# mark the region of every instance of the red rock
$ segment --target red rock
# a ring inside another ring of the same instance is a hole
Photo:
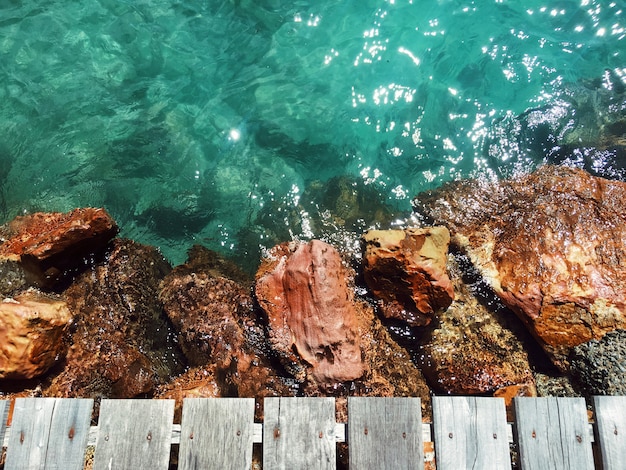
[[[431,227],[422,229],[415,228],[403,230],[370,230],[363,235],[364,248],[364,276],[369,289],[382,300],[381,311],[386,318],[400,320],[412,326],[423,326],[429,324],[435,312],[447,308],[454,298],[454,290],[446,271],[446,260],[450,236],[446,227]]]
[[[269,256],[263,262],[257,276],[255,291],[258,302],[267,314],[270,328],[270,340],[290,372],[303,379],[306,367],[311,366],[313,376],[318,383],[342,382],[360,377],[365,370],[361,355],[357,318],[353,298],[353,293],[348,287],[346,279],[347,274],[337,250],[325,243],[315,240],[308,243],[281,244],[272,249]]]
[[[626,183],[594,177],[584,171],[565,167],[544,166],[532,174],[501,182],[464,181],[450,184],[431,193],[419,195],[414,202],[417,209],[437,223],[446,225],[452,231],[454,243],[464,249],[503,302],[520,316],[560,368],[567,369],[569,353],[574,346],[601,337],[607,332],[626,327],[626,191]]]
[[[6,240],[0,246],[0,260],[19,261],[31,275],[33,281],[40,286],[47,286],[56,281],[66,270],[80,265],[83,257],[101,250],[119,232],[116,223],[104,209],[90,208],[74,209],[68,213],[39,213],[18,217],[9,223]]]
[[[12,298],[6,299],[0,303],[0,379],[29,379],[40,376],[49,370],[65,353],[66,346],[64,339],[72,319],[72,316],[65,302],[55,297],[43,294],[33,290],[27,290]]]

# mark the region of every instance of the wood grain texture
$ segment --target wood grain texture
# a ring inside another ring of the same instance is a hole
[[[387,398],[349,397],[348,402],[348,443],[350,464],[350,468],[375,470],[384,469],[424,469],[422,430],[421,403],[419,398]]]
[[[603,470],[622,470],[626,464],[626,397],[622,396],[594,396],[593,401],[595,412],[597,439],[599,447]]]
[[[194,398],[184,400],[181,427],[181,439],[179,453],[179,469],[184,470],[198,470],[212,468],[224,470],[235,470],[250,469],[252,464],[253,432],[255,402],[254,398]]]
[[[7,452],[5,470],[31,469],[54,470],[79,470],[83,468],[93,403],[92,399],[28,398],[16,398],[13,412],[11,430]]]
[[[127,469],[140,470],[152,470],[167,469],[169,465],[170,449],[174,410],[174,400],[158,400],[123,399],[119,400],[101,400],[98,438],[94,458],[93,470]]]
[[[335,405],[334,398],[304,398],[300,397],[278,398],[264,398],[264,414],[265,422],[263,436],[263,470],[282,469],[286,470],[301,469],[309,469],[322,470],[336,468],[335,413]]]
[[[560,470],[564,469],[573,470],[594,470],[594,464],[588,428],[588,422],[586,406],[584,398],[544,397],[539,398],[517,397],[514,401],[516,420],[516,432],[519,445],[520,463],[522,470]]]
[[[459,470],[464,469],[507,470],[511,469],[510,451],[507,436],[507,426],[504,400],[500,398],[482,397],[464,397],[434,396],[432,399],[435,454],[438,470]]]
[[[3,445],[5,435],[8,416],[8,412],[10,404],[9,400],[0,400],[0,445]]]

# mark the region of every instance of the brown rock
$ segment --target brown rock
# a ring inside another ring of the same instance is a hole
[[[357,313],[359,322],[360,342],[362,346],[366,372],[362,377],[350,384],[353,389],[349,393],[356,396],[374,396],[393,397],[398,396],[421,397],[422,413],[426,419],[431,419],[430,396],[430,389],[422,372],[415,364],[407,350],[399,345],[391,336],[389,331],[375,314],[373,308],[365,302],[357,302]]]
[[[566,167],[544,166],[534,173],[504,182],[464,181],[450,184],[431,193],[419,195],[414,202],[418,211],[451,230],[454,243],[463,248],[502,300],[522,318],[558,366],[565,370],[568,366],[567,356],[574,346],[601,337],[607,332],[626,326],[626,192],[626,183],[594,177],[583,171]]]
[[[364,249],[364,277],[371,291],[382,300],[381,311],[386,318],[401,320],[412,326],[423,326],[429,324],[436,311],[446,309],[454,298],[454,290],[446,271],[446,259],[450,237],[448,230],[444,227],[431,227],[422,229],[390,230],[370,230],[363,235]]]
[[[65,352],[65,345],[63,339],[72,320],[72,316],[65,302],[57,298],[42,294],[34,290],[27,290],[12,298],[5,299],[0,304],[0,379],[29,379],[40,376],[49,370]]]
[[[43,287],[50,287],[69,269],[75,268],[80,265],[84,257],[101,250],[117,234],[118,228],[115,222],[104,209],[85,208],[74,210],[68,213],[37,213],[16,218],[4,228],[5,241],[0,246],[0,261],[19,261],[30,275],[32,283]]]
[[[213,276],[205,272],[182,274],[175,269],[162,283],[159,297],[171,322],[179,333],[179,343],[190,365],[198,366],[213,362],[223,368],[228,366],[234,355],[242,349],[245,340],[243,332],[237,320],[239,311],[252,308],[252,300],[250,294],[236,283],[226,278]]]
[[[189,252],[189,259],[184,265],[176,267],[162,282],[159,296],[169,317],[178,333],[180,344],[190,364],[197,366],[165,388],[175,397],[198,396],[207,392],[211,396],[238,396],[245,397],[288,396],[293,394],[271,366],[267,353],[269,349],[264,332],[255,314],[250,291],[233,280],[223,277],[222,273],[230,273],[240,278],[241,273],[208,249],[197,246]]]
[[[427,329],[420,348],[419,361],[422,370],[436,391],[454,394],[487,394],[506,386],[517,384],[533,384],[534,380],[528,357],[523,344],[509,325],[506,318],[499,313],[486,308],[475,296],[469,287],[462,280],[462,271],[454,257],[450,255],[448,265],[451,278],[454,285],[456,298],[447,310],[437,314],[437,323]]]
[[[258,302],[267,314],[273,348],[277,351],[288,370],[301,380],[306,376],[306,366],[311,366],[313,376],[318,383],[333,383],[356,379],[364,373],[365,369],[362,359],[359,341],[358,323],[353,298],[353,292],[348,287],[346,279],[347,274],[337,250],[325,243],[315,240],[308,243],[295,243],[278,245],[272,249],[268,257],[264,259],[258,272],[255,290]]]
[[[51,396],[84,397],[105,397],[126,398],[153,393],[156,387],[181,372],[184,364],[166,317],[158,300],[158,284],[171,268],[156,249],[123,239],[116,239],[105,261],[98,264],[89,272],[83,273],[65,292],[69,308],[76,315],[65,367],[53,380],[51,385],[44,393]]]

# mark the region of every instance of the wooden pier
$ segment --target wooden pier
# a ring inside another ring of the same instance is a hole
[[[183,403],[181,424],[174,424],[174,400],[101,400],[97,426],[91,426],[93,399],[16,398],[10,424],[6,427],[9,401],[0,401],[0,439],[6,451],[4,470],[31,469],[83,470],[88,446],[94,448],[93,469],[148,470],[168,469],[172,453],[177,455],[178,469],[251,469],[254,444],[262,446],[263,469],[336,469],[337,442],[347,442],[350,469],[424,469],[424,442],[434,442],[436,470],[484,469],[489,470],[512,469],[512,454],[519,468],[527,470],[613,470],[626,468],[626,397],[594,397],[592,422],[584,398],[515,398],[515,421],[507,423],[504,401],[497,397],[445,397],[432,398],[433,423],[422,423],[420,400],[416,398],[348,398],[348,423],[335,422],[335,398],[265,398],[264,403],[264,423],[254,423],[255,401],[245,398],[187,399]]]

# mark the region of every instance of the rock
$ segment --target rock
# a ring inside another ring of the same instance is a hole
[[[439,312],[433,325],[427,328],[419,349],[418,363],[433,389],[439,393],[456,394],[490,394],[504,387],[519,384],[526,384],[534,388],[534,380],[528,356],[521,341],[517,337],[514,331],[514,325],[507,324],[506,316],[483,305],[462,279],[463,273],[456,258],[449,255],[448,269],[454,286],[456,298],[447,310]]]
[[[68,271],[72,271],[84,264],[83,259],[103,250],[106,245],[118,232],[117,224],[104,209],[85,208],[74,210],[68,213],[37,213],[16,218],[3,229],[4,241],[0,246],[0,261],[5,262],[9,261],[18,262],[24,268],[31,283],[40,287],[51,287],[59,280],[68,275]]]
[[[364,251],[363,269],[366,283],[375,296],[382,300],[381,309],[383,316],[389,319],[401,320],[412,326],[423,326],[429,324],[435,312],[448,308],[454,298],[454,290],[446,271],[446,260],[450,236],[446,227],[431,227],[425,229],[387,230],[370,230],[363,235]]]
[[[535,373],[535,381],[538,396],[575,397],[581,396],[581,393],[575,383],[573,378],[569,375],[548,374],[542,373]]]
[[[230,273],[241,279],[241,273],[213,252],[197,245],[190,250],[188,262],[177,267],[161,281],[159,297],[169,318],[178,332],[181,347],[191,365],[196,366],[165,388],[168,395],[176,398],[206,394],[210,396],[237,396],[244,397],[289,396],[294,394],[272,367],[268,356],[269,348],[264,332],[253,308],[253,302],[250,290],[231,279],[224,277],[223,273]]]
[[[65,353],[66,346],[64,339],[73,318],[65,302],[58,298],[30,289],[12,298],[6,298],[0,304],[0,379],[29,379],[37,377],[47,372]]]
[[[583,386],[589,395],[626,395],[626,385],[624,378],[626,371],[626,330],[617,330],[607,333],[601,340],[592,340],[577,346],[573,349],[570,360],[572,374]]]
[[[602,337],[606,333],[626,326],[626,183],[594,177],[581,170],[546,165],[532,174],[501,182],[489,182],[474,180],[451,183],[435,191],[419,195],[414,201],[416,210],[437,224],[447,225],[452,234],[453,243],[465,251],[503,302],[521,317],[559,368],[567,371],[569,351],[577,345]]]
[[[255,294],[259,304],[267,314],[270,340],[286,368],[300,380],[304,380],[309,366],[316,382],[320,384],[342,382],[359,378],[365,371],[359,340],[358,322],[355,308],[353,291],[349,289],[346,280],[347,274],[339,254],[332,246],[317,240],[306,243],[287,243],[274,247],[263,261],[256,278]]]
[[[19,262],[8,260],[0,260],[0,296],[5,297],[10,297],[28,288],[29,284],[27,278],[27,274]]]
[[[374,307],[367,302],[356,298],[355,305],[358,322],[359,340],[362,350],[362,354],[365,371],[363,375],[357,379],[341,383],[318,383],[313,380],[305,382],[301,388],[303,396],[336,396],[336,412],[338,421],[345,420],[347,416],[347,397],[356,396],[397,397],[401,396],[416,397],[421,398],[422,414],[425,419],[432,419],[432,412],[430,404],[430,389],[424,376],[421,371],[415,364],[408,351],[394,340],[388,328],[384,326],[374,311]]]
[[[242,349],[244,342],[244,334],[237,320],[240,310],[252,308],[252,299],[249,293],[233,281],[201,272],[182,274],[175,269],[162,283],[159,295],[167,314],[179,336],[179,343],[190,365],[197,366],[215,362],[222,368],[228,367],[235,354]]]
[[[65,293],[70,310],[76,316],[65,368],[54,378],[49,388],[43,392],[49,396],[72,397],[98,397],[129,398],[153,393],[156,387],[182,372],[185,364],[166,316],[158,299],[158,284],[171,268],[156,249],[123,239],[115,239],[105,260],[78,277]]]
[[[392,337],[388,329],[383,325],[371,306],[363,301],[357,301],[357,317],[359,322],[360,342],[363,352],[363,360],[365,364],[365,372],[361,378],[347,384],[345,395],[359,396],[396,397],[400,396],[421,397],[422,414],[425,419],[431,419],[430,394],[430,389],[422,372],[415,364],[407,350],[399,345]],[[332,392],[327,389],[326,393]]]

